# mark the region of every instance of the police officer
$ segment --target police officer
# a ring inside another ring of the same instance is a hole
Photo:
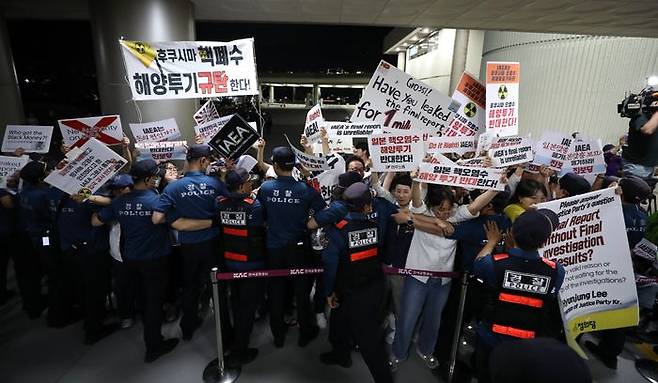
[[[383,309],[386,291],[380,251],[380,240],[383,232],[376,221],[369,219],[368,215],[372,210],[372,195],[367,185],[359,181],[347,188],[343,196],[349,207],[349,214],[335,225],[328,227],[327,234],[328,244],[323,254],[325,284],[328,304],[333,310],[332,315],[341,316],[348,325],[352,338],[358,346],[375,382],[392,382],[392,376],[387,364],[387,358],[384,341],[384,333],[381,325],[383,318]],[[333,349],[331,353],[338,359],[348,360],[350,351],[350,337],[343,335],[341,343],[337,338],[332,341]]]
[[[163,319],[163,306],[167,284],[169,255],[171,251],[167,226],[162,224],[153,224],[152,213],[159,203],[159,196],[155,190],[162,174],[154,160],[141,160],[134,164],[131,172],[134,182],[133,190],[114,199],[111,204],[92,216],[92,225],[99,226],[117,220],[121,226],[122,238],[121,255],[123,259],[124,267],[120,284],[124,292],[133,292],[140,284],[143,297],[142,315],[144,327],[144,340],[146,345],[145,362],[150,363],[177,347],[178,339],[164,339],[161,333],[161,327]]]
[[[110,279],[109,233],[106,227],[94,227],[91,223],[92,214],[100,209],[82,195],[64,196],[56,212],[57,231],[59,236],[59,242],[65,264],[63,270],[66,289],[65,294],[68,300],[78,299],[84,303],[84,318],[85,344],[90,345],[111,334],[117,327],[116,323],[112,324],[103,324],[106,313],[105,306]],[[82,289],[83,296],[79,295]]]
[[[171,215],[177,218],[210,219],[216,215],[215,198],[228,195],[225,184],[217,178],[208,176],[205,173],[211,161],[211,148],[206,145],[192,145],[187,151],[187,170],[184,177],[167,185],[160,198],[160,202],[153,216],[153,223],[160,223],[165,222],[165,214]],[[183,313],[180,323],[184,340],[190,340],[202,323],[202,319],[198,316],[198,307],[202,287],[206,285],[210,270],[216,263],[213,257],[218,233],[218,229],[214,227],[210,228],[181,232],[178,239],[181,245],[183,282]]]
[[[291,174],[295,164],[295,155],[289,147],[278,147],[273,150],[272,162],[278,178],[266,182],[260,187],[257,198],[261,203],[267,228],[266,244],[268,255],[268,267],[275,269],[297,268],[308,265],[311,257],[311,252],[306,225],[309,215],[325,208],[326,204],[319,193],[305,183],[294,179]],[[306,276],[296,276],[293,280],[297,311],[297,317],[300,328],[299,346],[305,346],[317,336],[319,330],[315,322],[309,298],[313,278]],[[270,323],[276,347],[283,347],[287,327],[284,321],[284,308],[286,280],[281,278],[273,278],[269,283]]]
[[[559,264],[541,257],[538,251],[560,223],[558,217],[553,211],[544,209],[527,211],[513,223],[511,234],[516,247],[510,249],[508,253],[492,254],[502,235],[493,221],[486,223],[487,243],[480,252],[474,264],[474,276],[483,282],[488,297],[477,330],[477,344],[476,357],[478,382],[490,382],[488,360],[492,349],[502,342],[517,339],[531,339],[543,336],[554,336],[558,334],[561,323],[558,312],[557,295],[564,279],[564,268]]]
[[[245,169],[238,168],[227,173],[225,180],[229,193],[229,197],[219,197],[218,202],[219,213],[211,220],[196,220],[184,218],[178,219],[172,223],[172,228],[183,231],[213,227],[220,227],[222,254],[228,270],[234,272],[242,272],[263,269],[265,265],[265,233],[260,202],[251,198],[253,179]],[[265,291],[266,281],[260,278],[238,279],[231,284],[231,293],[234,323],[234,340],[229,357],[229,364],[245,364],[254,360],[258,352],[257,348],[249,348],[249,340],[253,325],[256,311],[263,297]]]

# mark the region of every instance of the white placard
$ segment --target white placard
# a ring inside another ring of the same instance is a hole
[[[648,238],[643,238],[640,242],[639,241],[632,250],[633,254],[634,254],[642,258],[644,258],[653,262],[657,262],[658,247],[647,239]]]
[[[169,119],[144,123],[130,123],[130,128],[133,134],[136,143],[147,142],[151,142],[172,141],[180,138],[181,136],[180,132],[175,119],[171,118]]]
[[[165,141],[161,142],[144,142],[136,143],[135,147],[140,153],[139,160],[150,158],[158,162],[177,160],[185,160],[187,150],[186,141]]]
[[[249,155],[241,155],[236,163],[236,167],[245,169],[247,172],[251,172],[251,170],[255,167],[258,162],[257,159]]]
[[[427,153],[452,153],[463,154],[469,152],[475,152],[476,148],[476,141],[475,137],[462,136],[452,137],[442,136],[444,137],[435,137],[437,136],[429,138],[427,149]]]
[[[385,171],[391,171],[398,172],[415,170],[423,159],[424,153],[424,134],[418,131],[395,134],[391,133],[375,134],[370,137],[368,142],[371,160],[373,165],[371,170],[380,172]]]
[[[52,126],[20,125],[7,125],[4,136],[2,146],[2,152],[8,153],[12,153],[18,149],[23,149],[24,152],[41,153],[46,153],[49,151],[53,128]]]
[[[501,182],[503,171],[499,169],[487,168],[478,168],[459,166],[453,166],[441,164],[421,163],[417,179],[421,182],[460,187],[470,189],[497,190],[502,192],[505,188],[505,184]]]
[[[533,146],[528,138],[513,136],[506,137],[499,137],[495,138],[489,147],[488,154],[491,159],[492,166],[497,167],[506,167],[531,162],[533,159]]]
[[[385,61],[381,61],[366,88],[351,117],[352,122],[380,123],[382,127],[398,131],[407,131],[412,130],[432,134],[437,134],[447,129],[460,105],[460,104],[421,81],[417,80]]]
[[[210,139],[215,136],[218,131],[230,120],[233,115],[227,115],[214,120],[212,120],[204,124],[198,125],[194,127],[195,133],[197,136],[201,136],[204,144],[207,144]]]
[[[464,72],[451,98],[461,104],[454,118],[445,133],[446,136],[477,136],[485,131],[486,117],[485,115],[486,89],[485,85],[479,82],[474,76],[467,72]]]
[[[301,151],[292,145],[290,141],[286,135],[285,137],[290,147],[293,151],[298,161],[309,171],[324,171],[328,169],[327,161],[327,157],[321,157],[310,155],[306,153]]]
[[[201,125],[220,117],[216,108],[212,100],[208,100],[200,109],[196,111],[193,117],[197,125]]]
[[[107,115],[109,116],[86,117],[58,120],[58,124],[61,132],[64,144],[73,147],[77,147],[81,146],[90,138],[95,138],[107,145],[116,145],[122,143],[123,135],[121,121],[119,115]]]
[[[533,162],[536,165],[545,165],[554,170],[559,172],[562,168],[567,160],[567,156],[573,142],[573,138],[564,134],[556,132],[546,132],[539,141],[535,144],[535,156]]]
[[[83,145],[68,152],[66,156],[49,175],[45,178],[45,182],[71,195],[76,194],[86,189],[90,193],[96,192],[101,186],[115,175],[127,162],[125,159],[96,139],[91,138]]]
[[[606,171],[606,164],[604,158],[600,140],[576,140],[571,146],[567,156],[567,161],[564,165],[560,174],[563,175],[569,172],[581,175],[604,174]]]
[[[367,140],[371,134],[382,134],[381,124],[377,123],[358,123],[336,122],[324,121],[323,126],[327,132],[330,150],[333,152],[342,153],[353,153],[354,139],[357,138],[361,138]]]
[[[320,141],[321,133],[321,127],[324,120],[321,109],[319,104],[315,104],[309,111],[306,116],[305,124],[304,133],[309,143],[316,143]]]
[[[21,169],[27,164],[29,160],[28,156],[15,157],[7,156],[0,156],[0,189],[7,189],[7,179]]]
[[[257,95],[259,91],[255,61],[253,37],[227,42],[188,41],[154,42],[119,40],[131,91],[134,100],[147,100],[203,98],[230,96]]]
[[[487,62],[486,67],[487,78],[486,83],[486,130],[493,132],[499,136],[518,135],[518,105],[520,74],[520,64],[517,62]]]

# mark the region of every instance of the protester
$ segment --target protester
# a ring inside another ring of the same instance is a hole
[[[515,191],[510,200],[510,203],[504,210],[505,215],[513,222],[528,209],[534,205],[546,201],[548,197],[548,193],[546,187],[541,183],[533,179],[522,179],[518,184]]]

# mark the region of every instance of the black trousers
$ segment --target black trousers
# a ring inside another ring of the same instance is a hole
[[[215,258],[215,238],[214,240],[191,244],[181,244],[182,264],[182,281],[183,285],[182,302],[182,306],[183,314],[180,322],[180,326],[183,332],[194,331],[199,323],[200,319],[198,315],[198,307],[201,294],[203,288],[207,288],[210,281],[210,272],[212,267],[216,265]]]
[[[626,328],[618,328],[620,329],[615,329],[598,331],[597,333],[600,334],[600,338],[599,347],[603,358],[610,360],[615,360],[617,356],[621,354],[624,348],[625,340]]]
[[[61,251],[52,239],[50,246],[39,246],[40,255],[46,271],[47,279],[49,307],[47,319],[49,325],[55,327],[59,327],[67,325],[80,318],[84,287],[81,272],[80,261],[76,255],[70,251]]]
[[[300,334],[305,335],[311,333],[316,325],[314,320],[310,297],[313,280],[313,276],[294,276],[292,280],[297,311],[297,318],[300,328]],[[284,321],[284,317],[286,297],[286,286],[287,278],[270,278],[268,296],[270,308],[270,324],[272,333],[275,339],[280,339],[284,337],[287,330],[287,326]],[[310,251],[305,245],[294,245],[282,248],[268,249],[268,267],[275,269],[302,268],[309,265],[307,258]]]
[[[86,334],[93,334],[99,331],[103,324],[106,314],[106,308],[105,304],[107,299],[110,275],[110,256],[107,250],[92,249],[85,246],[81,246],[73,250],[80,263],[82,273],[82,279],[84,286],[84,326]]]
[[[131,261],[127,260],[124,262],[119,283],[125,297],[130,301],[134,301],[134,296],[130,297],[131,292],[141,291],[143,305],[142,312],[142,316],[144,327],[144,338],[147,352],[154,350],[160,346],[163,340],[161,332],[161,327],[163,320],[163,312],[162,307],[164,303],[169,274],[169,257],[162,257],[152,260]]]
[[[38,314],[45,303],[45,298],[41,293],[42,281],[44,272],[39,249],[31,239],[27,232],[23,231],[18,231],[15,237],[4,239],[2,243],[15,243],[19,246],[9,250],[14,252],[13,258],[18,287],[23,303],[23,309],[29,314]]]
[[[355,290],[339,298],[339,307],[332,310],[331,316],[330,340],[335,352],[348,356],[351,351],[351,339],[359,346],[360,352],[375,382],[394,382],[387,361],[387,356],[384,339],[384,331],[382,325],[386,295],[385,278],[381,279]]]
[[[266,288],[267,280],[260,278],[235,280],[231,285],[231,296],[234,324],[233,328],[234,332],[234,336],[233,351],[238,352],[244,351],[248,348],[249,344],[250,335],[252,331],[255,317],[255,313],[263,299]]]

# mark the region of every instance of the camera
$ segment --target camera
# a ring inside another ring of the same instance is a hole
[[[654,86],[646,86],[639,94],[631,93],[626,96],[617,106],[617,111],[621,117],[625,117],[632,118],[642,113],[652,114],[658,110],[658,89]]]

